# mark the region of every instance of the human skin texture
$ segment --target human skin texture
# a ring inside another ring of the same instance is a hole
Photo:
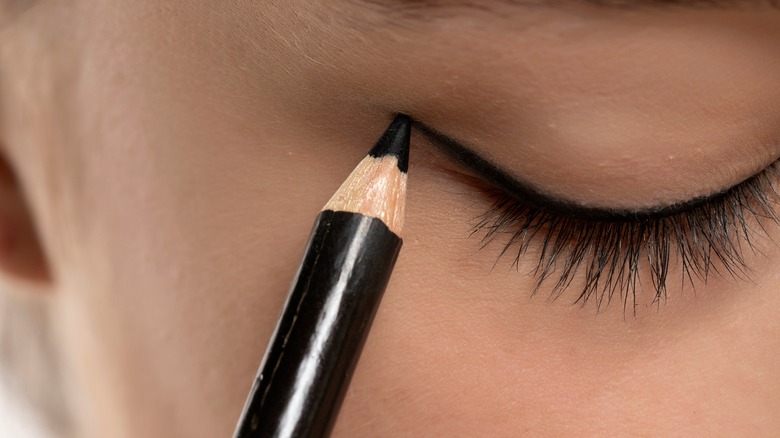
[[[0,140],[3,156],[18,183],[3,180],[0,216],[2,279],[14,293],[42,295],[49,310],[78,437],[226,437],[232,433],[301,255],[314,217],[398,111],[469,143],[478,152],[547,193],[590,207],[640,208],[676,202],[726,189],[760,171],[780,156],[780,11],[756,5],[741,8],[610,8],[579,4],[520,6],[488,1],[489,11],[456,6],[418,12],[393,9],[393,1],[239,1],[80,1],[41,2],[23,11],[9,7],[0,21]],[[636,307],[576,305],[577,281],[555,301],[545,285],[534,297],[533,251],[513,270],[510,258],[497,261],[501,241],[481,249],[479,236],[468,237],[475,218],[491,206],[482,185],[417,133],[413,134],[404,246],[333,433],[335,437],[462,436],[776,436],[780,427],[780,251],[767,237],[779,238],[774,222],[746,255],[750,279],[711,276],[706,283],[682,284],[679,265],[671,264],[667,299],[653,304],[654,288],[645,280],[637,290]]]

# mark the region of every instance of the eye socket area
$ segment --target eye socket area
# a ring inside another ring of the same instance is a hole
[[[442,133],[422,122],[417,122],[416,127],[428,142],[458,165],[458,169],[476,175],[510,195],[532,206],[540,207],[559,214],[587,219],[616,221],[658,218],[686,211],[720,198],[736,187],[763,173],[779,159],[780,149],[760,144],[753,147],[746,146],[744,153],[737,148],[731,150],[715,149],[712,154],[703,154],[703,148],[698,148],[691,158],[671,163],[669,157],[657,156],[650,147],[642,151],[643,157],[632,161],[623,157],[588,158],[575,155],[553,155],[540,152],[540,156],[533,156],[538,149],[520,147],[516,156],[506,160],[496,161],[490,156],[502,153],[484,154],[481,149]]]
[[[579,290],[575,302],[583,304],[594,300],[599,311],[619,295],[625,311],[631,304],[635,310],[642,285],[653,289],[652,302],[666,301],[668,282],[696,287],[714,276],[736,279],[751,278],[752,255],[765,253],[760,248],[772,230],[768,226],[779,223],[778,206],[780,199],[776,184],[780,176],[780,164],[776,163],[735,186],[708,196],[646,210],[626,210],[583,207],[535,192],[506,172],[457,141],[435,131],[423,124],[418,124],[418,129],[461,167],[464,174],[470,174],[480,192],[492,202],[490,209],[474,219],[472,235],[481,236],[482,246],[499,240],[499,258],[508,257],[516,270],[530,272],[535,279],[534,293],[549,289],[551,297],[557,298],[572,285]]]

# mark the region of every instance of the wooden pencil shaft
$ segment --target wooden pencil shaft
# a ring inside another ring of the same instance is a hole
[[[390,155],[375,157],[369,155],[363,159],[326,204],[323,210],[349,211],[381,219],[395,234],[400,235],[404,224],[407,175],[399,170],[397,157]]]
[[[319,215],[297,274],[236,432],[235,438],[282,438],[325,437],[330,434],[347,388],[401,246],[402,242],[381,220],[356,213],[326,210]]]

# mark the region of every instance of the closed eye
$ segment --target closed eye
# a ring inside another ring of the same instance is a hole
[[[527,274],[535,277],[534,295],[547,287],[552,298],[558,298],[565,290],[576,287],[578,293],[574,302],[583,305],[594,300],[599,311],[618,297],[626,311],[629,306],[636,308],[643,277],[654,290],[652,302],[657,304],[666,299],[670,272],[680,272],[677,281],[694,288],[714,275],[747,280],[752,275],[745,253],[758,253],[757,240],[768,238],[767,225],[780,223],[777,207],[780,200],[776,182],[780,174],[780,162],[775,162],[756,175],[730,188],[710,195],[672,204],[637,210],[591,208],[550,197],[521,182],[458,142],[422,124],[417,124],[421,133],[456,162],[481,178],[483,193],[492,200],[492,206],[485,213],[476,218],[472,234],[481,237],[484,244],[501,239],[500,257],[511,257],[514,268],[529,267]]]

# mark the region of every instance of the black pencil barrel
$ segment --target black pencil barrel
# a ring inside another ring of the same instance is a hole
[[[326,211],[318,216],[302,262],[240,421],[234,438],[282,438],[325,437],[330,434],[347,388],[401,246],[401,239],[389,230],[381,220],[354,213]]]

